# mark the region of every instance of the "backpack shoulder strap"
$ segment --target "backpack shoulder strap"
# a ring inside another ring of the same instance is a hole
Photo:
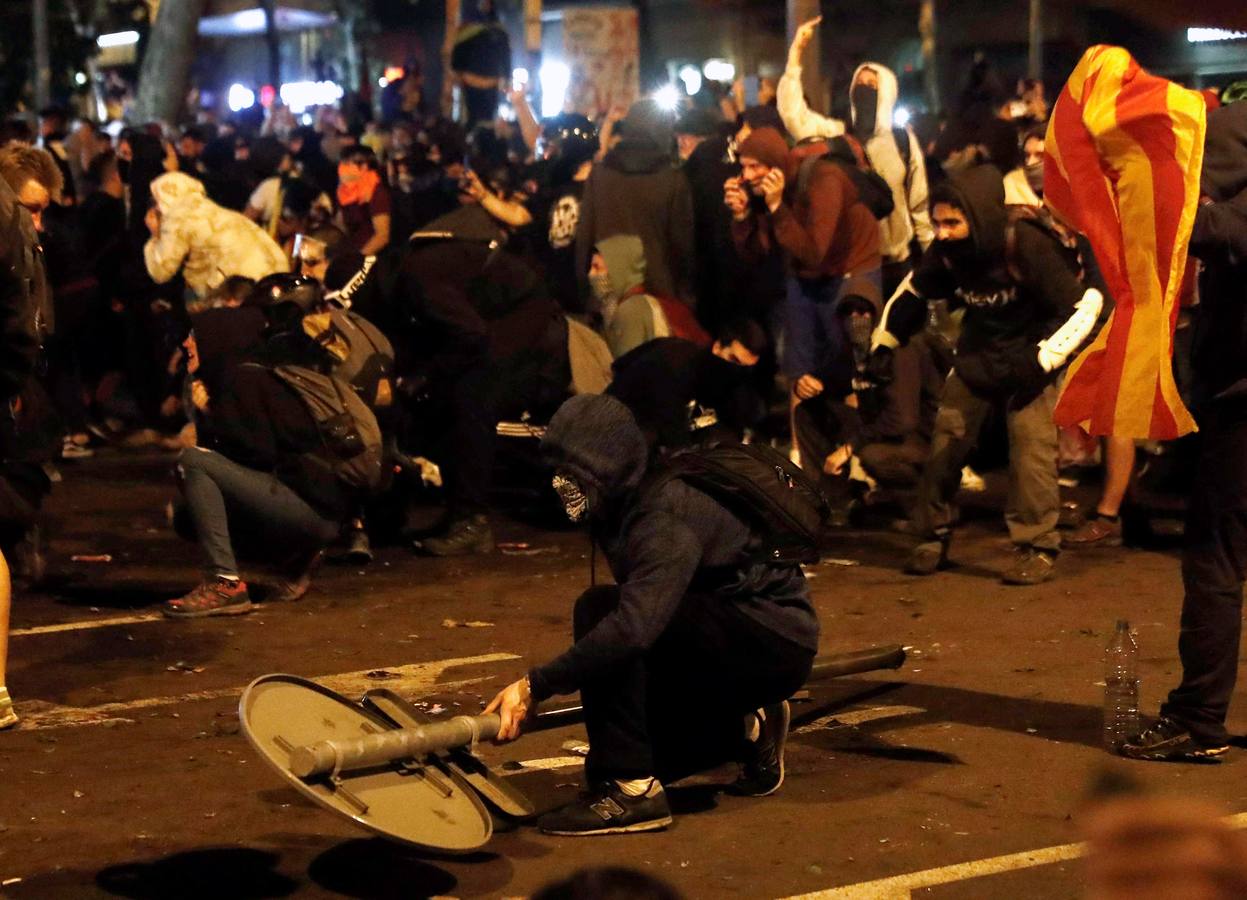
[[[815,167],[822,157],[814,156],[809,156],[802,160],[799,166],[797,180],[797,197],[804,196],[808,189],[811,178],[812,179]]]
[[[912,148],[911,144],[910,133],[907,127],[894,127],[892,131],[895,142],[906,172],[905,180],[908,187],[909,172],[912,156]]]

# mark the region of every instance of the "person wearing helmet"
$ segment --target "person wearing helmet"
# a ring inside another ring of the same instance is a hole
[[[323,303],[320,284],[304,276],[277,274],[259,280],[250,300],[264,309],[263,347],[233,360],[220,358],[236,345],[238,327],[254,321],[246,316],[251,307],[216,311],[238,317],[209,331],[202,320],[185,344],[190,397],[195,413],[199,444],[182,452],[176,467],[182,502],[174,515],[175,528],[199,543],[205,560],[203,580],[186,595],[166,602],[162,612],[174,619],[246,614],[254,608],[246,582],[241,578],[235,547],[246,547],[264,554],[260,561],[278,566],[278,579],[265,596],[268,601],[299,600],[306,592],[322,550],[339,535],[343,522],[355,512],[359,498],[327,468],[310,462],[324,452],[325,439],[318,421],[299,393],[277,373],[279,365],[323,370],[322,350],[302,331],[302,318]],[[261,325],[250,325],[258,339]]]

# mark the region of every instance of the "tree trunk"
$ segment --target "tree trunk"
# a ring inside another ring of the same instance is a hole
[[[152,26],[141,68],[133,115],[136,122],[156,121],[173,124],[183,112],[197,37],[198,24],[208,0],[177,0],[162,3]]]

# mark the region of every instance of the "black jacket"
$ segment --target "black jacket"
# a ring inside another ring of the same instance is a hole
[[[688,444],[692,436],[690,406],[692,416],[699,416],[702,410],[714,410],[719,424],[738,433],[756,424],[765,414],[765,403],[752,379],[756,370],[733,364],[714,355],[711,350],[681,338],[659,338],[640,345],[615,361],[613,365],[613,380],[607,391],[627,405],[650,444],[666,447],[678,447]]]
[[[1200,304],[1195,313],[1192,355],[1194,405],[1199,405],[1215,399],[1247,398],[1247,217],[1247,103],[1237,103],[1209,114],[1203,174],[1203,192],[1208,201],[1198,209],[1190,246],[1191,253],[1205,264],[1200,285]]]
[[[739,606],[742,613],[794,645],[794,652],[816,652],[818,644],[818,623],[800,567],[777,568],[744,561],[753,536],[750,527],[710,496],[678,480],[669,481],[652,497],[639,493],[647,470],[647,444],[629,411],[620,401],[605,395],[582,395],[567,401],[550,422],[542,452],[556,470],[573,474],[588,496],[592,531],[622,592],[619,606],[560,657],[528,673],[534,699],[573,692],[635,655],[645,653],[663,633],[687,592],[706,592]]]
[[[625,122],[625,138],[596,165],[585,187],[576,237],[576,272],[584,284],[593,250],[600,240],[619,234],[633,234],[641,237],[646,257],[646,285],[650,293],[695,306],[695,263],[693,202],[688,180],[675,163],[673,125],[661,115],[648,114],[645,102],[636,105]]]
[[[1075,315],[1075,307],[1092,284],[1104,295],[1106,291],[1090,253],[1083,258],[1088,270],[1081,280],[1077,256],[1040,225],[1027,219],[1015,222],[1016,243],[1013,258],[1018,277],[1012,274],[1005,250],[1010,218],[1005,206],[1002,177],[994,166],[982,165],[948,179],[937,191],[966,212],[971,231],[971,245],[960,259],[950,259],[937,241],[914,275],[911,288],[890,301],[884,315],[883,328],[903,342],[924,327],[928,300],[947,299],[950,310],[965,308],[954,368],[967,386],[980,395],[1000,397],[1033,397],[1057,377],[1060,369],[1045,373],[1038,360],[1039,343],[1055,334]],[[938,192],[932,196],[933,205],[941,200]]]

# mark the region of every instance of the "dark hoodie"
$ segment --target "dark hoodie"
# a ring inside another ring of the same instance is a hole
[[[685,174],[678,168],[674,148],[674,124],[671,116],[649,101],[635,103],[624,123],[624,137],[594,170],[586,183],[576,235],[576,270],[584,290],[592,250],[600,240],[618,234],[637,234],[642,240],[648,265],[647,288],[656,295],[673,298],[694,307],[694,220],[692,194]]]
[[[566,402],[552,418],[542,446],[546,459],[557,470],[573,476],[588,496],[592,534],[606,557],[622,596],[618,607],[560,657],[528,673],[535,700],[573,692],[633,656],[646,652],[660,637],[687,593],[708,593],[734,605],[755,622],[794,645],[794,652],[817,652],[819,626],[800,567],[779,568],[746,563],[745,558],[754,538],[748,525],[708,495],[678,480],[669,481],[652,498],[638,495],[648,468],[646,441],[626,405],[607,395],[581,395]]]
[[[1000,170],[984,164],[947,180],[932,193],[931,204],[948,203],[964,211],[970,225],[970,237],[964,242],[935,242],[914,277],[911,289],[888,304],[883,329],[904,341],[923,328],[926,318],[926,300],[947,299],[951,310],[965,308],[955,367],[962,380],[978,394],[1000,396],[1035,395],[1058,376],[1043,371],[1038,362],[1038,343],[1054,334],[1074,313],[1074,308],[1087,289],[1079,278],[1077,260],[1045,229],[1025,220],[1016,224],[1015,262],[1020,278],[1016,280],[1010,274],[1005,249],[1009,224]],[[1091,258],[1087,280],[1095,283],[1100,275]]]
[[[1247,281],[1247,102],[1240,102],[1209,113],[1202,178],[1202,192],[1209,201],[1199,207],[1190,246],[1192,255],[1204,263],[1192,350],[1192,368],[1195,376],[1194,401],[1197,405],[1214,399],[1247,398],[1247,312],[1244,308],[1244,285]]]

